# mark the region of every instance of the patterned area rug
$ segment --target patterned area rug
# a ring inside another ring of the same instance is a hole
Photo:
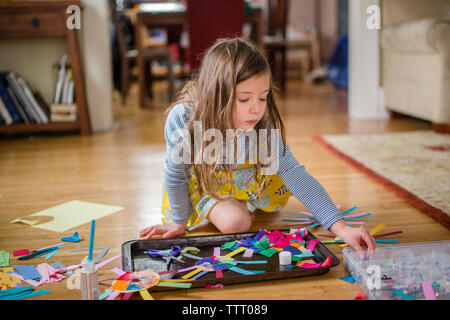
[[[368,175],[381,183],[411,204],[443,225],[450,230],[450,134],[439,134],[432,131],[415,131],[408,132],[381,134],[353,135],[329,135],[315,136],[314,140],[360,169]]]

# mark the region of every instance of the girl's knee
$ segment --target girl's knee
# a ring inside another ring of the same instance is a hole
[[[231,200],[227,200],[217,204],[218,205],[214,206],[210,214],[209,220],[223,233],[236,233],[245,232],[249,231],[251,227],[252,221],[250,214],[246,206],[239,203]]]
[[[251,221],[249,214],[242,214],[240,215],[234,215],[225,220],[220,226],[217,226],[221,232],[226,233],[237,233],[246,232],[250,230],[252,221]]]

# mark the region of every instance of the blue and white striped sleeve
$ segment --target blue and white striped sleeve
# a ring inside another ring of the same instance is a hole
[[[169,113],[166,122],[164,131],[166,142],[166,153],[164,179],[164,187],[167,193],[171,210],[170,216],[175,223],[180,224],[185,224],[188,220],[192,212],[192,205],[189,198],[189,180],[191,175],[190,164],[179,163],[174,157],[180,145],[187,142],[185,134],[187,131],[187,120],[185,114],[186,108],[180,104],[175,106]]]
[[[283,146],[281,136],[279,139],[279,165],[278,174],[282,179],[289,190],[299,201],[303,203],[308,210],[312,213],[326,231],[337,221],[344,218],[338,210],[328,194],[321,184],[312,176],[306,171],[305,166],[300,164],[292,154],[288,145],[286,143],[286,152],[283,157]]]

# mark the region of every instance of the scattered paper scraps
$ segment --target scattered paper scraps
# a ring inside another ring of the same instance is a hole
[[[159,274],[148,268],[147,270],[131,272],[126,272],[115,279],[112,284],[110,289],[116,292],[125,293],[129,293],[146,291],[151,288],[155,286],[177,287],[180,288],[190,288],[193,283],[189,283],[175,279],[160,279]]]
[[[42,279],[42,277],[38,270],[32,265],[13,265],[14,269],[16,269],[23,278],[23,280],[31,280],[38,281]]]
[[[355,283],[355,279],[350,275],[345,276],[338,279],[340,279],[344,281],[346,281],[350,283]]]
[[[223,288],[224,286],[223,284],[219,283],[214,285],[210,284],[205,285],[204,289],[205,288],[206,289],[210,289]]]
[[[72,242],[77,243],[81,240],[79,236],[78,232],[75,232],[72,236],[68,237],[65,237],[61,238],[61,241]]]
[[[354,297],[353,300],[366,300],[365,296],[364,296],[363,292],[359,291],[356,297],[355,295],[355,299]]]
[[[395,289],[391,291],[393,292],[392,293],[396,295],[401,297],[406,300],[416,300],[415,298],[399,290]]]
[[[16,257],[22,256],[30,254],[30,250],[28,249],[23,249],[21,250],[17,250],[13,252],[13,256]]]
[[[122,210],[123,207],[94,203],[77,200],[73,200],[38,212],[25,217],[18,218],[10,222],[13,223],[24,223],[34,227],[51,231],[64,232],[75,227],[82,225],[89,222],[94,219],[98,219],[116,212]]]
[[[9,265],[10,253],[6,251],[2,250],[0,250],[0,267],[8,267]]]
[[[18,300],[44,294],[50,293],[52,292],[48,290],[44,290],[32,291],[35,289],[31,286],[26,286],[24,287],[19,287],[0,291],[0,300]]]
[[[53,267],[46,263],[42,263],[35,267],[31,265],[29,266],[22,265],[18,265],[12,266],[20,273],[13,274],[23,281],[35,287],[48,283],[58,282],[66,278],[65,276],[60,274],[56,273],[56,271]]]
[[[294,221],[287,225],[306,225],[305,228],[312,228],[316,227],[320,225],[317,219],[312,213],[303,211],[299,213],[289,212],[284,212],[295,216],[299,218],[282,218],[283,221]],[[360,225],[365,223],[365,221],[353,221],[354,219],[363,218],[371,215],[371,213],[360,213],[349,215],[347,214],[357,209],[355,205],[354,207],[342,212],[343,218],[347,225]],[[339,209],[341,205],[336,205],[337,209]]]
[[[424,281],[420,284],[422,285],[424,295],[426,300],[436,300],[436,297],[434,292],[430,281]]]
[[[20,260],[26,260],[42,256],[42,255],[50,253],[50,252],[58,250],[61,247],[66,245],[64,243],[44,248],[36,250],[38,251],[33,251],[33,252],[27,255],[21,256],[17,259]]]
[[[102,250],[94,259],[94,263],[99,263],[107,253],[112,247],[113,246],[102,246],[104,247],[99,247],[93,248],[93,250],[97,250],[102,249]],[[72,252],[83,251],[87,251],[90,249],[88,248],[84,248],[80,249],[75,249],[69,250]]]
[[[5,267],[7,268],[3,268],[0,272],[0,290],[4,290],[17,287],[17,286],[21,286],[21,281],[22,280],[9,273],[13,271],[13,267]]]

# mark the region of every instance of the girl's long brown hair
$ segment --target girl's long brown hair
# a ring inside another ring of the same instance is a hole
[[[203,135],[206,130],[213,128],[220,130],[225,138],[226,129],[233,129],[232,112],[235,99],[235,89],[237,84],[259,74],[266,73],[270,75],[270,86],[267,101],[266,113],[263,119],[256,124],[255,129],[268,129],[267,124],[273,129],[279,129],[283,142],[283,150],[285,150],[285,129],[276,104],[274,94],[275,88],[273,84],[269,65],[265,56],[250,41],[239,38],[220,39],[208,49],[203,59],[202,64],[195,78],[187,82],[178,95],[176,101],[168,108],[167,113],[176,105],[181,103],[193,109],[186,125],[191,135],[191,156],[193,172],[197,177],[198,182],[196,191],[216,198],[221,197],[219,193],[221,186],[231,181],[232,176],[233,164],[207,164],[203,162],[195,165],[194,158],[194,121],[200,121],[203,129],[202,136],[202,143],[199,154],[201,157],[207,144],[203,139]],[[259,179],[261,166],[258,162],[255,166],[255,178],[261,192],[264,186],[266,177]],[[216,174],[218,169],[224,170],[226,174],[220,178]],[[270,150],[270,143],[268,142],[267,150]]]

